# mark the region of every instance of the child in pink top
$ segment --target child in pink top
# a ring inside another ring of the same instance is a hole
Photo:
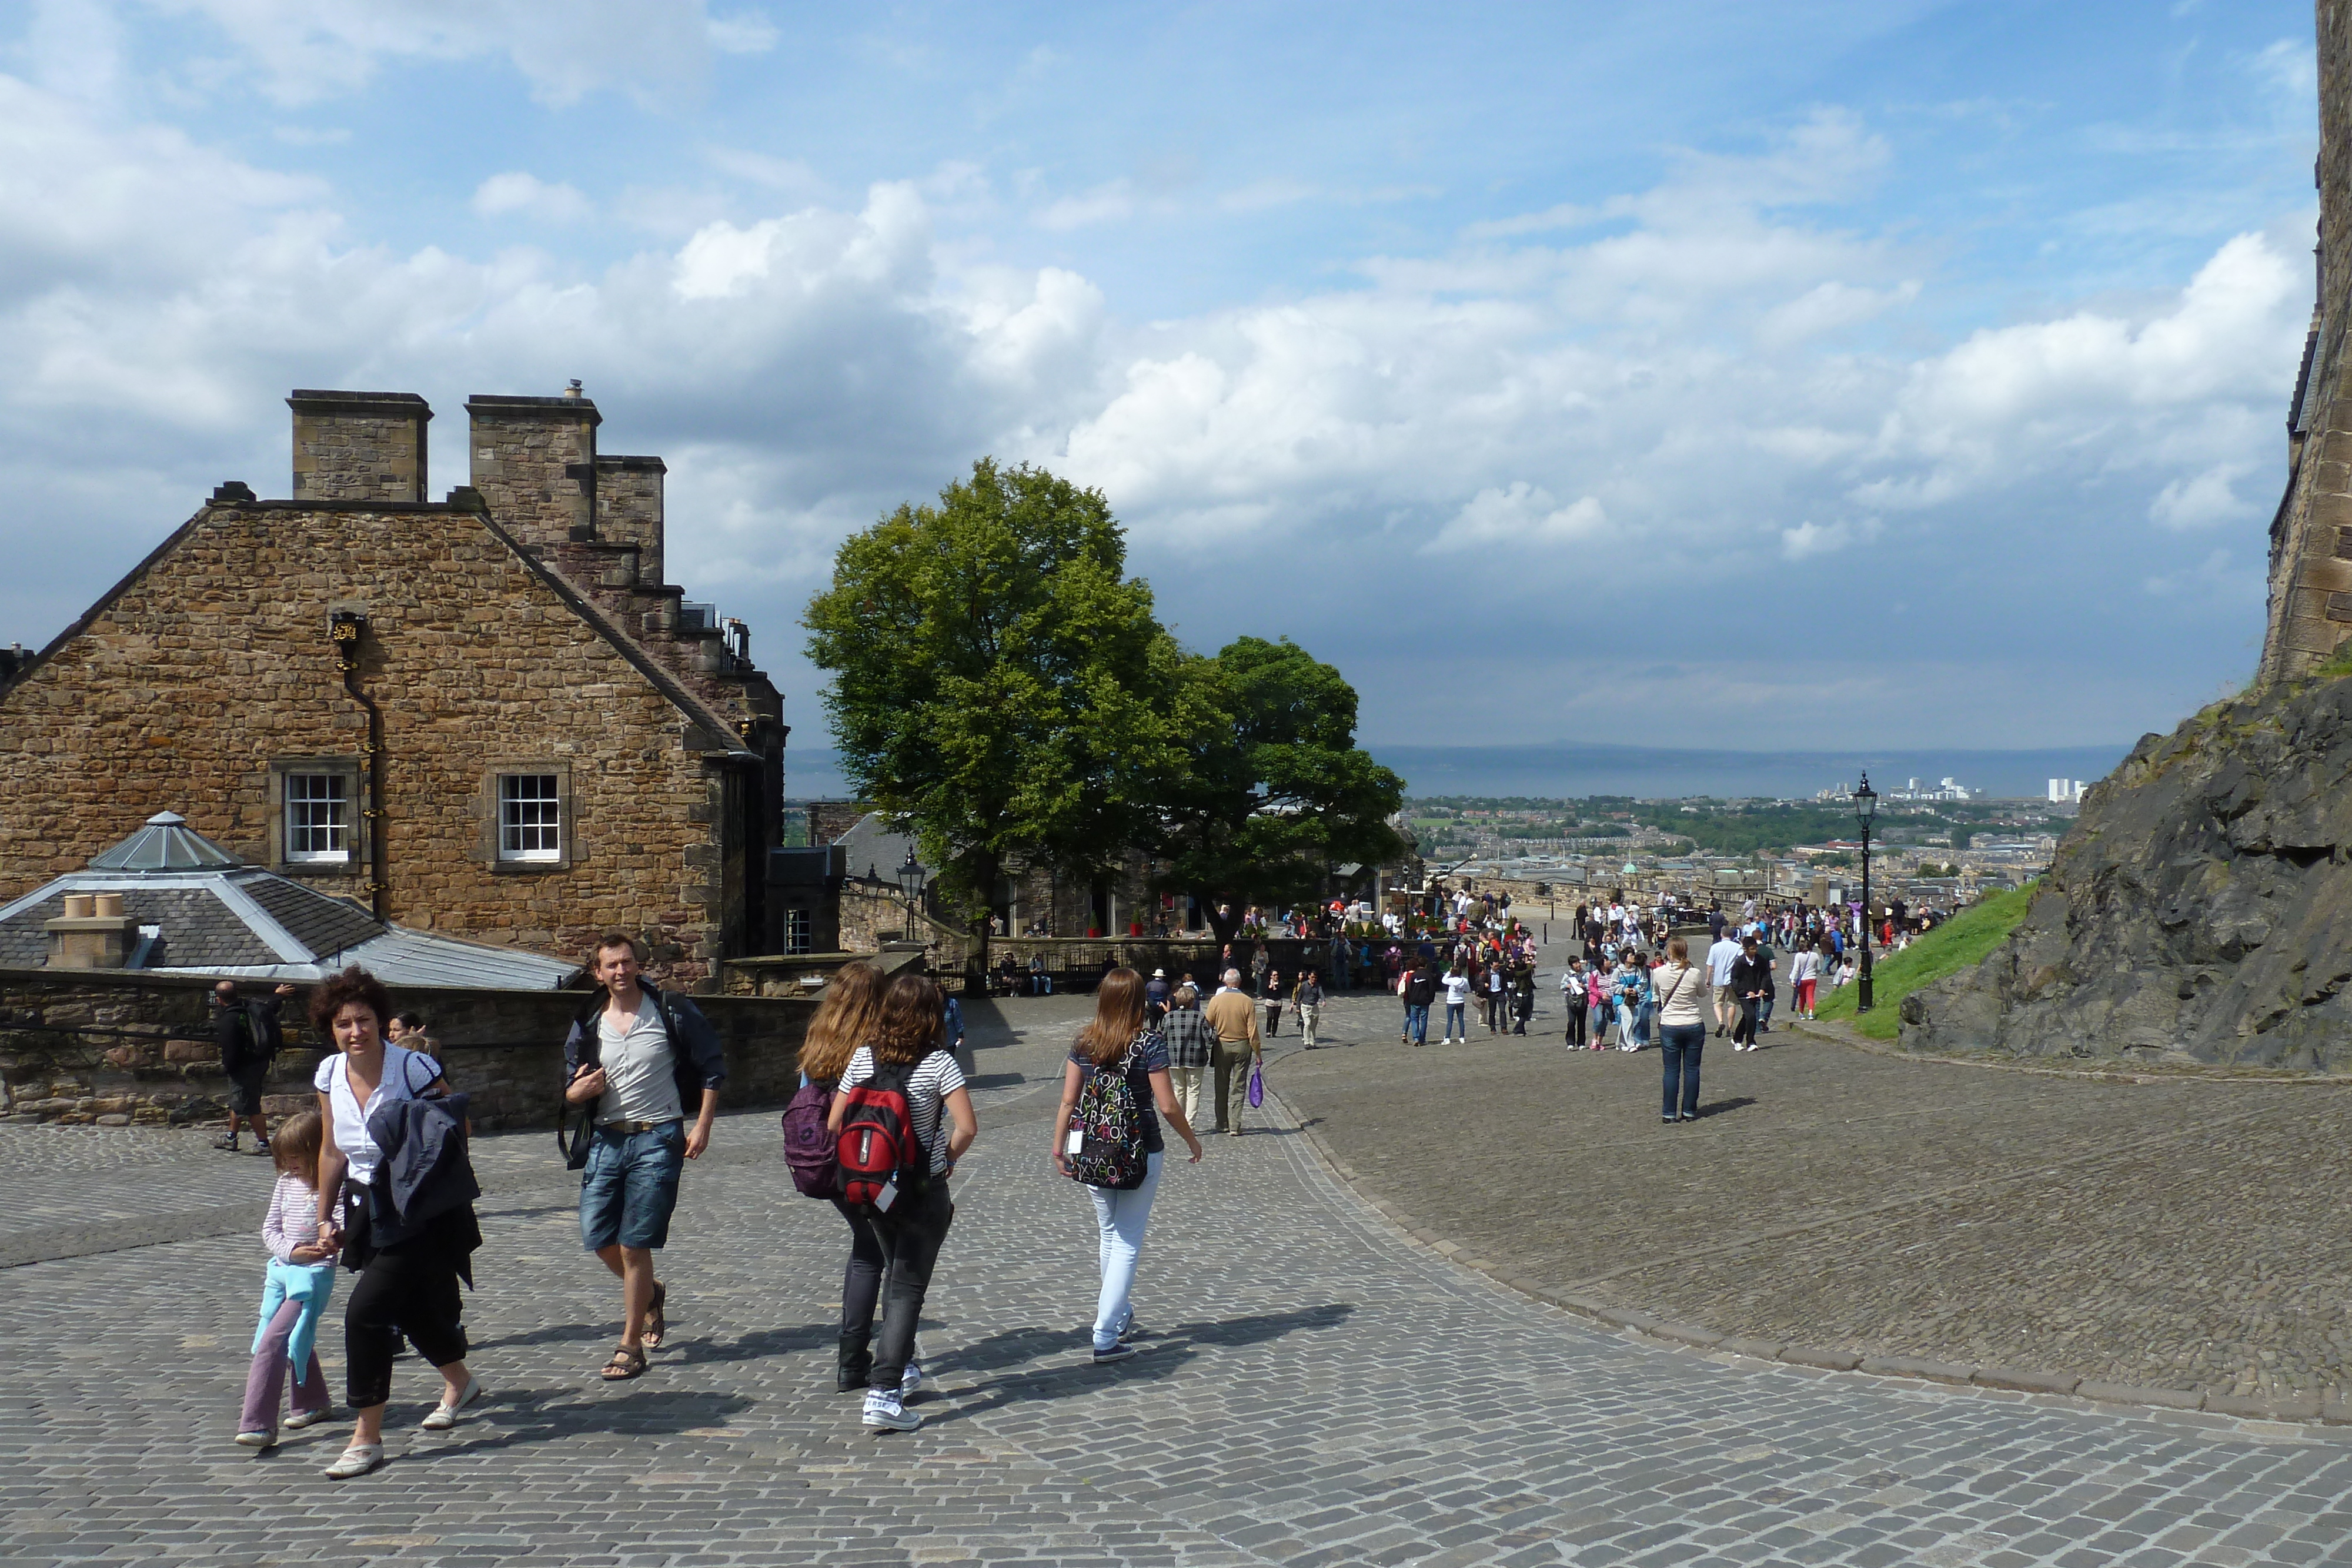
[[[317,1245],[318,1204],[314,1182],[321,1139],[320,1117],[306,1110],[283,1122],[270,1149],[278,1172],[261,1234],[271,1259],[236,1440],[241,1446],[264,1450],[278,1441],[279,1399],[290,1366],[296,1373],[286,1428],[296,1429],[314,1424],[330,1414],[332,1402],[311,1340],[334,1283],[334,1253]]]

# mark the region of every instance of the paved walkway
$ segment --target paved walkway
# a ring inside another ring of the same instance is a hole
[[[1558,992],[1546,988],[1531,1037],[1490,1036],[1476,1024],[1468,1047],[1400,1049],[1397,1002],[1384,996],[1346,999],[1329,1010],[1339,1050],[1283,1059],[1276,1081],[1365,1188],[1429,1231],[1552,1292],[1598,1299],[1728,1335],[1859,1354],[1997,1366],[2276,1406],[2352,1398],[2352,1208],[2347,1206],[2344,1150],[2352,1145],[2352,1088],[2325,1083],[2071,1078],[1895,1058],[1778,1028],[1749,1055],[1709,1036],[1699,1123],[1663,1126],[1658,1053],[1565,1052]],[[1451,1134],[1457,1113],[1433,1108],[1433,1084],[1454,1104],[1505,1111],[1528,1130],[1524,1150],[1508,1164],[1461,1161]],[[1528,1188],[1558,1197],[1539,1206],[1518,1200]]]
[[[390,1467],[341,1487],[318,1477],[343,1432],[316,1428],[257,1458],[229,1444],[260,1270],[248,1236],[197,1232],[266,1187],[267,1166],[186,1149],[184,1134],[31,1129],[0,1145],[0,1180],[48,1217],[11,1235],[23,1255],[79,1251],[0,1272],[0,1327],[16,1364],[0,1397],[0,1536],[10,1562],[678,1563],[1816,1563],[1963,1565],[2331,1563],[2352,1552],[2352,1446],[2332,1433],[2246,1427],[2205,1416],[2115,1415],[2090,1406],[1714,1358],[1603,1332],[1436,1258],[1336,1182],[1276,1102],[1263,1134],[1213,1144],[1207,1163],[1171,1173],[1152,1229],[1139,1300],[1151,1349],[1132,1362],[1097,1370],[1084,1356],[1095,1241],[1084,1197],[1045,1166],[1049,1095],[1071,1003],[1011,1006],[1019,1032],[981,1044],[982,1126],[923,1338],[938,1383],[922,1432],[877,1438],[857,1428],[856,1399],[832,1392],[830,1339],[844,1238],[835,1215],[790,1193],[769,1114],[729,1118],[689,1184],[666,1272],[674,1334],[648,1377],[608,1387],[593,1375],[613,1337],[614,1291],[579,1250],[570,1188],[544,1134],[485,1140],[483,1289],[468,1300],[477,1367],[496,1390],[483,1415],[442,1437],[415,1431],[434,1384],[413,1362],[397,1374]],[[72,1199],[101,1192],[110,1226],[156,1221],[147,1245],[93,1252]]]

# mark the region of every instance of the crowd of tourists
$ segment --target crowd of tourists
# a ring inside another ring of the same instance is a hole
[[[333,1406],[315,1343],[341,1272],[354,1276],[343,1313],[344,1397],[355,1425],[326,1476],[352,1479],[382,1467],[394,1369],[404,1344],[439,1376],[438,1396],[421,1426],[446,1431],[485,1397],[486,1385],[467,1365],[462,1293],[482,1247],[465,1095],[453,1090],[436,1056],[395,1041],[385,1026],[399,1016],[375,977],[352,967],[318,986],[309,1001],[310,1020],[331,1046],[312,1078],[318,1106],[286,1118],[263,1145],[278,1170],[261,1234],[268,1257],[236,1443],[257,1450],[328,1416]],[[863,1394],[862,1425],[881,1432],[921,1426],[908,1400],[924,1382],[915,1333],[955,1213],[950,1183],[978,1133],[952,1002],[929,977],[851,963],[836,973],[809,1026],[801,1054],[802,1087],[783,1116],[786,1162],[797,1191],[832,1205],[848,1230],[835,1375],[838,1389]],[[668,1291],[655,1265],[669,1237],[684,1167],[707,1150],[727,1070],[718,1034],[689,997],[646,982],[639,944],[614,933],[593,955],[595,991],[564,1041],[565,1156],[582,1175],[579,1217],[583,1245],[619,1282],[622,1329],[600,1375],[614,1383],[643,1376],[668,1332]],[[1231,968],[1210,998],[1118,967],[1105,977],[1067,1055],[1048,1160],[1087,1189],[1099,1232],[1092,1360],[1108,1364],[1136,1354],[1133,1286],[1171,1132],[1197,1162],[1204,1149],[1195,1125],[1202,1075],[1215,1074],[1216,1132],[1241,1136],[1243,1104],[1261,1102],[1259,1003]],[[216,996],[223,1034],[266,1071],[280,997],[243,1000],[230,986]],[[1318,997],[1309,975],[1287,992],[1311,1019]]]
[[[396,1012],[376,977],[352,967],[313,989],[308,1014],[331,1048],[313,1076],[317,1107],[286,1119],[270,1138],[259,1100],[288,988],[248,1000],[225,981],[214,998],[224,1062],[236,1086],[226,1148],[248,1124],[278,1170],[261,1235],[269,1258],[236,1442],[258,1449],[327,1416],[331,1404],[314,1344],[340,1271],[354,1275],[344,1313],[345,1396],[355,1427],[327,1476],[349,1479],[379,1468],[394,1364],[405,1343],[440,1377],[439,1397],[421,1424],[447,1430],[485,1396],[467,1363],[461,1294],[481,1246],[465,1095],[455,1092],[418,1018]],[[847,1231],[835,1386],[863,1395],[862,1424],[890,1432],[922,1424],[907,1402],[924,1381],[915,1333],[955,1212],[950,1185],[979,1130],[967,1077],[960,1010],[931,978],[852,963],[836,973],[808,1028],[801,1055],[802,1086],[783,1117],[786,1159],[797,1191],[835,1207]],[[1262,1103],[1265,1047],[1288,1016],[1313,1051],[1325,995],[1318,968],[1284,976],[1262,942],[1246,964],[1223,964],[1211,985],[1114,967],[1067,1052],[1049,1161],[1087,1189],[1099,1231],[1092,1358],[1110,1363],[1135,1353],[1134,1282],[1171,1131],[1198,1162],[1205,1085],[1213,1134],[1242,1136],[1245,1112]],[[668,1291],[655,1264],[668,1238],[684,1166],[707,1151],[728,1070],[718,1034],[689,997],[646,982],[636,940],[611,933],[591,956],[596,988],[564,1040],[565,1159],[581,1173],[581,1241],[618,1282],[622,1330],[601,1376],[615,1383],[644,1375],[668,1331]],[[1814,909],[1638,910],[1621,897],[1578,906],[1571,923],[1576,950],[1559,978],[1570,1049],[1661,1049],[1665,1123],[1696,1120],[1706,1026],[1748,1051],[1770,1030],[1783,951],[1796,1016],[1812,1017],[1820,990],[1851,978],[1858,914]],[[1533,1019],[1538,941],[1501,900],[1458,896],[1443,925],[1416,927],[1341,963],[1384,972],[1405,1013],[1400,1043],[1425,1046],[1432,1007],[1444,1001],[1443,1044],[1468,1041],[1474,1010],[1490,1035],[1526,1035]],[[1897,905],[1881,938],[1897,945],[1916,925]],[[1712,939],[1696,958],[1687,936],[1703,920]]]

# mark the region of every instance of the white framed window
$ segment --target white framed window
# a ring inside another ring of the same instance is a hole
[[[785,950],[787,954],[799,954],[813,951],[812,912],[806,908],[796,907],[785,910]]]
[[[347,864],[352,856],[351,779],[347,773],[288,772],[284,777],[285,860],[291,864]]]
[[[499,776],[499,860],[513,862],[554,862],[562,860],[563,831],[561,780],[559,775],[541,773],[511,773]]]

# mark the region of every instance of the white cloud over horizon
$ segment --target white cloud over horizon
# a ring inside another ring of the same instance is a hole
[[[1699,605],[1736,641],[1868,604],[1901,661],[1916,625],[1999,643],[2022,580],[1985,577],[1987,560],[2054,561],[2053,579],[2119,552],[2141,563],[2126,580],[2224,628],[2244,620],[2242,528],[2258,528],[2310,298],[2291,212],[2216,233],[2185,275],[1988,317],[1944,244],[1855,212],[1902,172],[1901,134],[1862,110],[1811,102],[1730,145],[1668,147],[1648,182],[1493,210],[1433,244],[1360,248],[1313,281],[1148,317],[1083,256],[1023,256],[1007,236],[1026,230],[1062,243],[1192,221],[1286,223],[1335,204],[1370,210],[1431,199],[1440,183],[1313,180],[1270,172],[1176,204],[1141,174],[1034,186],[961,162],[905,168],[842,194],[813,162],[702,136],[693,162],[731,183],[700,212],[688,187],[603,186],[560,164],[514,153],[452,191],[453,227],[394,241],[365,223],[362,188],[271,157],[286,141],[212,140],[85,74],[70,90],[32,59],[0,82],[0,450],[19,496],[95,517],[104,564],[47,569],[58,585],[103,585],[232,467],[284,473],[284,392],[313,383],[426,391],[449,422],[467,392],[549,391],[579,375],[604,411],[610,450],[661,450],[669,461],[674,574],[701,592],[724,582],[761,607],[764,657],[808,703],[791,615],[824,575],[835,541],[900,499],[926,497],[983,453],[1044,464],[1108,493],[1169,613],[1193,641],[1288,631],[1349,670],[1386,666],[1381,630],[1465,616],[1539,625],[1569,605],[1607,654],[1563,664],[1656,696],[1615,739],[1674,744],[1657,722],[1681,701],[1696,744],[1745,726],[1762,742],[1799,717],[1822,740],[1849,737],[1906,703],[1898,677],[1726,684],[1643,652]],[[205,19],[280,105],[426,62],[500,55],[549,113],[598,93],[692,99],[721,63],[774,53],[782,36],[762,14],[597,0],[605,23],[643,30],[640,51],[528,37],[523,5],[294,5],[290,0],[154,0],[151,11]],[[1935,666],[1958,739],[2076,740],[2118,710],[2108,683],[2050,699],[2046,654],[1996,647],[1969,686]],[[1440,694],[1364,681],[1367,735],[1399,742],[1448,727]],[[671,214],[592,264],[564,236],[659,203]],[[1548,689],[1546,655],[1505,679],[1523,712],[1580,715],[1587,695]],[[18,625],[43,637],[81,607],[0,592]],[[1480,705],[1473,740],[1513,737],[1511,707]],[[436,489],[462,481],[461,441],[436,442]],[[2263,68],[2292,84],[2292,53]]]

